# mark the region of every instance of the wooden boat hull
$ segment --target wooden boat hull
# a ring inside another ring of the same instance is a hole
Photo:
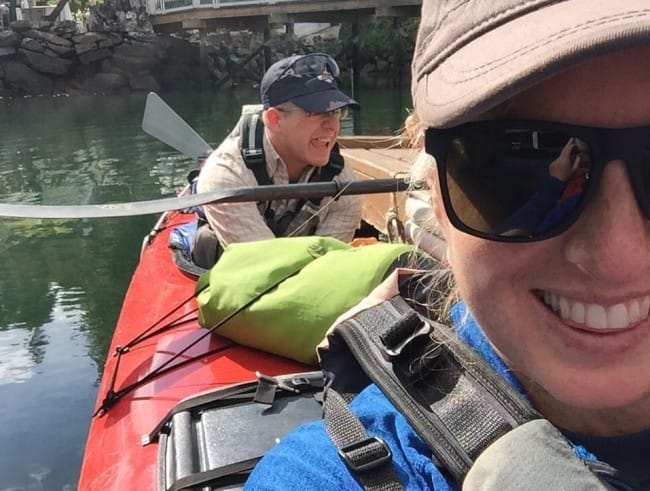
[[[78,490],[156,490],[157,476],[157,443],[142,446],[141,437],[150,432],[163,417],[182,399],[212,389],[254,379],[256,371],[271,375],[302,371],[309,368],[290,360],[238,345],[216,335],[207,333],[196,321],[196,304],[193,294],[196,279],[185,275],[174,264],[167,244],[170,231],[179,224],[192,219],[194,215],[170,212],[162,224],[162,230],[153,237],[150,244],[145,248],[127,291],[120,316],[117,323],[98,392],[97,407],[101,406],[109,390],[118,391],[142,379],[190,345],[190,349],[172,363],[187,362],[148,381],[126,394],[102,414],[93,416],[88,436]],[[129,342],[153,325],[158,319],[176,326],[136,344],[120,357],[113,356],[120,346],[127,346]]]

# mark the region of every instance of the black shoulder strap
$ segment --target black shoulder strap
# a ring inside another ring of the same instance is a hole
[[[329,387],[325,393],[324,408],[324,422],[326,431],[337,448],[339,455],[350,470],[360,481],[366,491],[399,491],[404,489],[398,479],[392,464],[392,454],[389,447],[380,438],[369,435],[360,420],[348,407],[348,399]]]
[[[344,167],[344,159],[340,152],[339,144],[335,143],[330,153],[330,158],[328,162],[325,166],[314,171],[309,181],[312,182],[331,182],[340,174]],[[310,198],[310,200],[316,207],[320,206],[321,198]]]
[[[330,338],[330,345],[334,351],[347,348],[368,378],[376,384],[406,418],[443,466],[461,484],[477,456],[494,441],[517,426],[541,416],[476,353],[458,338],[449,327],[427,320],[411,309],[404,299],[399,296],[363,312],[338,326]],[[323,370],[329,373],[327,357],[321,352]],[[335,377],[329,386],[334,390],[341,389]],[[481,422],[473,425],[467,421]]]
[[[242,117],[242,144],[241,153],[246,165],[254,174],[259,185],[268,185],[273,184],[267,171],[263,145],[264,125],[259,112],[253,113],[245,113]]]

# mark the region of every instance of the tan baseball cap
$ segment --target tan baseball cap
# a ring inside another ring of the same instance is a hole
[[[642,44],[650,44],[650,0],[423,0],[421,19],[412,66],[412,93],[414,106],[425,126],[448,127],[472,120],[521,91],[588,57]]]

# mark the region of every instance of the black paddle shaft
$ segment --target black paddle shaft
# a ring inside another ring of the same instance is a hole
[[[233,188],[185,196],[145,201],[89,205],[37,205],[0,203],[0,216],[22,218],[57,219],[102,218],[155,214],[171,210],[179,210],[212,203],[243,202],[258,202],[297,198],[319,198],[330,196],[387,193],[406,191],[410,185],[407,178],[392,178],[390,179],[376,179],[342,182],[311,183]]]

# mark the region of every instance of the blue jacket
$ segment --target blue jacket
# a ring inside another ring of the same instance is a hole
[[[356,490],[361,489],[344,464],[324,428],[322,420],[301,427],[285,437],[260,461],[247,482],[245,489],[250,490]],[[359,394],[350,405],[371,435],[380,437],[391,449],[398,478],[407,490],[431,490],[442,491],[459,488],[449,482],[431,460],[431,452],[403,417],[375,385],[371,385]],[[457,304],[452,313],[452,320],[462,338],[486,359],[495,370],[514,387],[523,393],[522,388],[489,344],[478,325],[463,304]],[[576,452],[583,457],[590,457],[579,447]]]

